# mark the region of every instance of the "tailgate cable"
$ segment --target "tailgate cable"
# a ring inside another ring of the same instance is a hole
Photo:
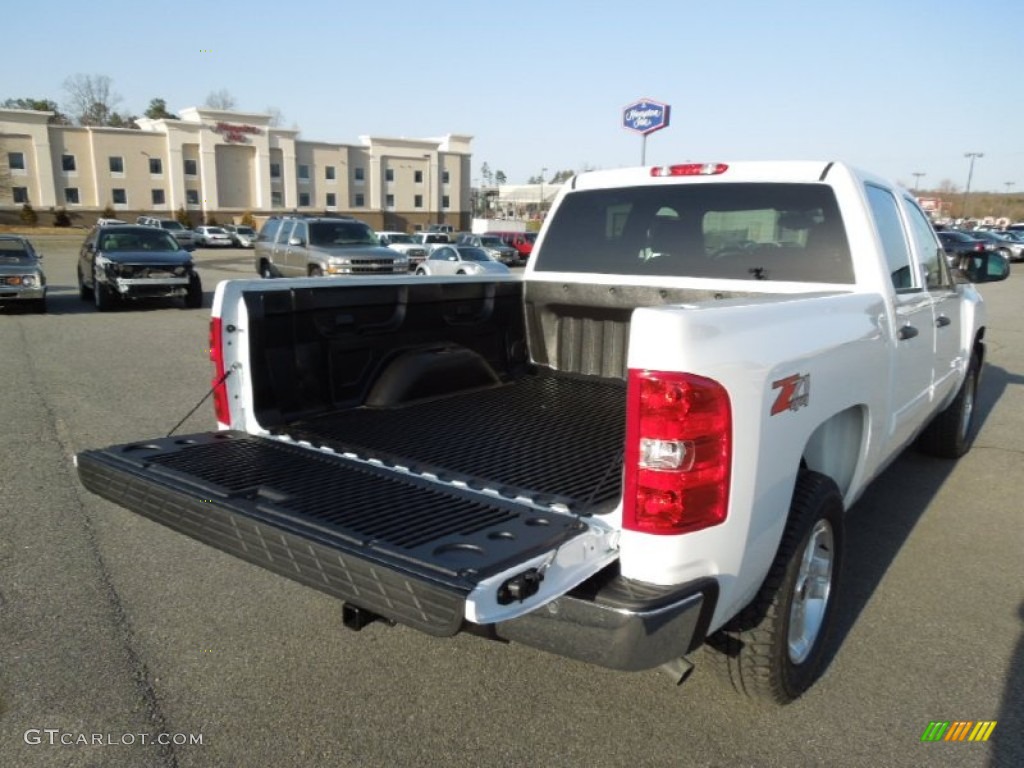
[[[167,433],[166,437],[172,436],[177,429],[189,419],[198,409],[214,392],[226,379],[233,371],[234,368],[228,368],[220,378],[212,384],[211,388],[193,408]]]

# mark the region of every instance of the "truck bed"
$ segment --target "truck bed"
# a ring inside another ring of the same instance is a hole
[[[275,433],[343,453],[350,452],[365,460],[376,459],[453,480],[463,480],[473,487],[494,487],[506,494],[525,495],[540,502],[560,502],[579,515],[614,507],[621,493],[621,469],[625,421],[625,386],[623,381],[543,371],[496,386],[388,408],[362,407],[275,428]]]

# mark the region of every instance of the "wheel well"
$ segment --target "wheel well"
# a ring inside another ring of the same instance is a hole
[[[834,415],[818,426],[807,442],[801,462],[802,466],[831,477],[839,488],[841,493],[846,496],[860,461],[866,433],[866,424],[867,412],[865,406],[854,406]]]

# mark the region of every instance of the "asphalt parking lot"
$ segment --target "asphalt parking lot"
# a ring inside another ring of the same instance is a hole
[[[955,464],[906,452],[853,509],[837,646],[823,679],[800,700],[785,709],[757,709],[723,688],[704,665],[678,690],[661,673],[622,674],[466,635],[441,641],[405,628],[373,624],[357,634],[343,629],[337,601],[185,538],[83,491],[70,460],[80,450],[166,434],[207,393],[212,373],[206,350],[210,295],[217,280],[255,276],[250,250],[198,250],[195,256],[208,294],[203,310],[184,310],[178,301],[156,301],[102,314],[78,298],[74,269],[80,237],[35,237],[51,287],[49,314],[0,313],[0,766],[481,766],[1024,766],[1024,529],[1020,464],[1024,451],[1024,332],[1019,321],[1024,267],[1004,283],[983,287],[989,306],[989,363],[980,390],[981,431],[972,452]],[[922,733],[932,720],[997,721],[987,743],[921,743]],[[208,401],[178,431],[195,433],[215,426]],[[163,732],[178,744],[147,744]]]

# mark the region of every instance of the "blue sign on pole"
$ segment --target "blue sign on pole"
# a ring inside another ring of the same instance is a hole
[[[623,109],[622,118],[622,124],[624,128],[646,135],[669,126],[670,106],[650,99],[642,99],[628,105]]]

